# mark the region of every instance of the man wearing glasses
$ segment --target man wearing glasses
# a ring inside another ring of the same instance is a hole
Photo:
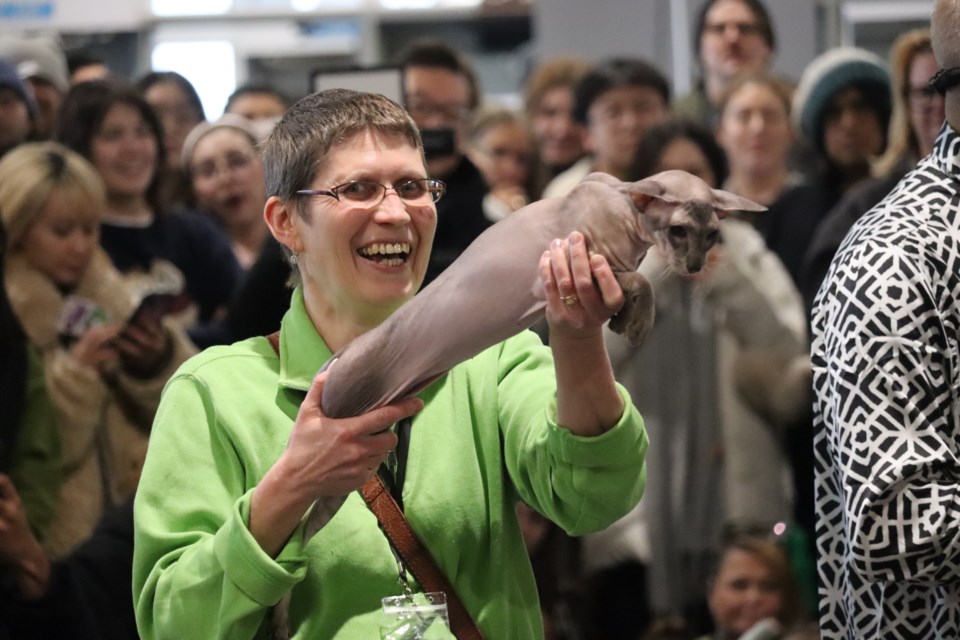
[[[424,283],[424,287],[456,259],[465,248],[492,223],[484,215],[482,202],[489,189],[479,171],[464,155],[469,119],[480,101],[478,85],[473,70],[457,52],[442,42],[420,41],[410,46],[401,57],[406,108],[421,131],[429,176],[443,181],[448,185],[446,195],[437,205],[437,227],[430,261]]]
[[[714,130],[717,124],[719,103],[734,78],[741,74],[759,72],[768,68],[775,52],[775,36],[769,14],[765,6],[758,0],[707,0],[701,9],[698,17],[696,36],[696,54],[700,63],[702,76],[692,91],[674,104],[674,111],[677,116],[694,121]]]

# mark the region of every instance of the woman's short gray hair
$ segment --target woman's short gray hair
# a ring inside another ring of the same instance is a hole
[[[263,157],[267,196],[276,196],[285,201],[294,200],[297,191],[308,187],[331,147],[364,130],[401,135],[416,148],[422,150],[422,142],[417,128],[411,117],[400,105],[381,95],[342,89],[333,89],[312,94],[300,100],[291,107],[276,126],[263,146]]]

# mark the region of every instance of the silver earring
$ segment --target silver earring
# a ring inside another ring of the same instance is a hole
[[[291,266],[296,267],[298,263],[298,256],[296,253],[292,253],[289,258],[289,262]]]

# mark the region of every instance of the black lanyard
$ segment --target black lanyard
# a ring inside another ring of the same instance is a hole
[[[399,507],[403,510],[402,490],[404,484],[409,448],[412,419],[408,417],[403,419],[396,424],[396,434],[398,438],[397,446],[380,467],[378,473]]]

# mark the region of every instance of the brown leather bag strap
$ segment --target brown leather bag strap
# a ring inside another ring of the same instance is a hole
[[[428,592],[440,591],[446,594],[451,630],[458,640],[483,640],[482,634],[456,593],[452,585],[443,574],[410,526],[403,513],[379,476],[377,473],[359,490],[370,510],[374,513],[391,544],[420,585]],[[265,336],[279,356],[280,331]]]
[[[406,566],[427,593],[438,591],[446,594],[451,631],[458,640],[482,640],[483,636],[454,590],[453,586],[443,574],[410,526],[403,513],[379,476],[377,473],[363,485],[360,492],[371,511],[375,514],[390,542]]]
[[[280,351],[280,331],[277,331],[265,336],[268,340],[276,353],[279,357]]]

